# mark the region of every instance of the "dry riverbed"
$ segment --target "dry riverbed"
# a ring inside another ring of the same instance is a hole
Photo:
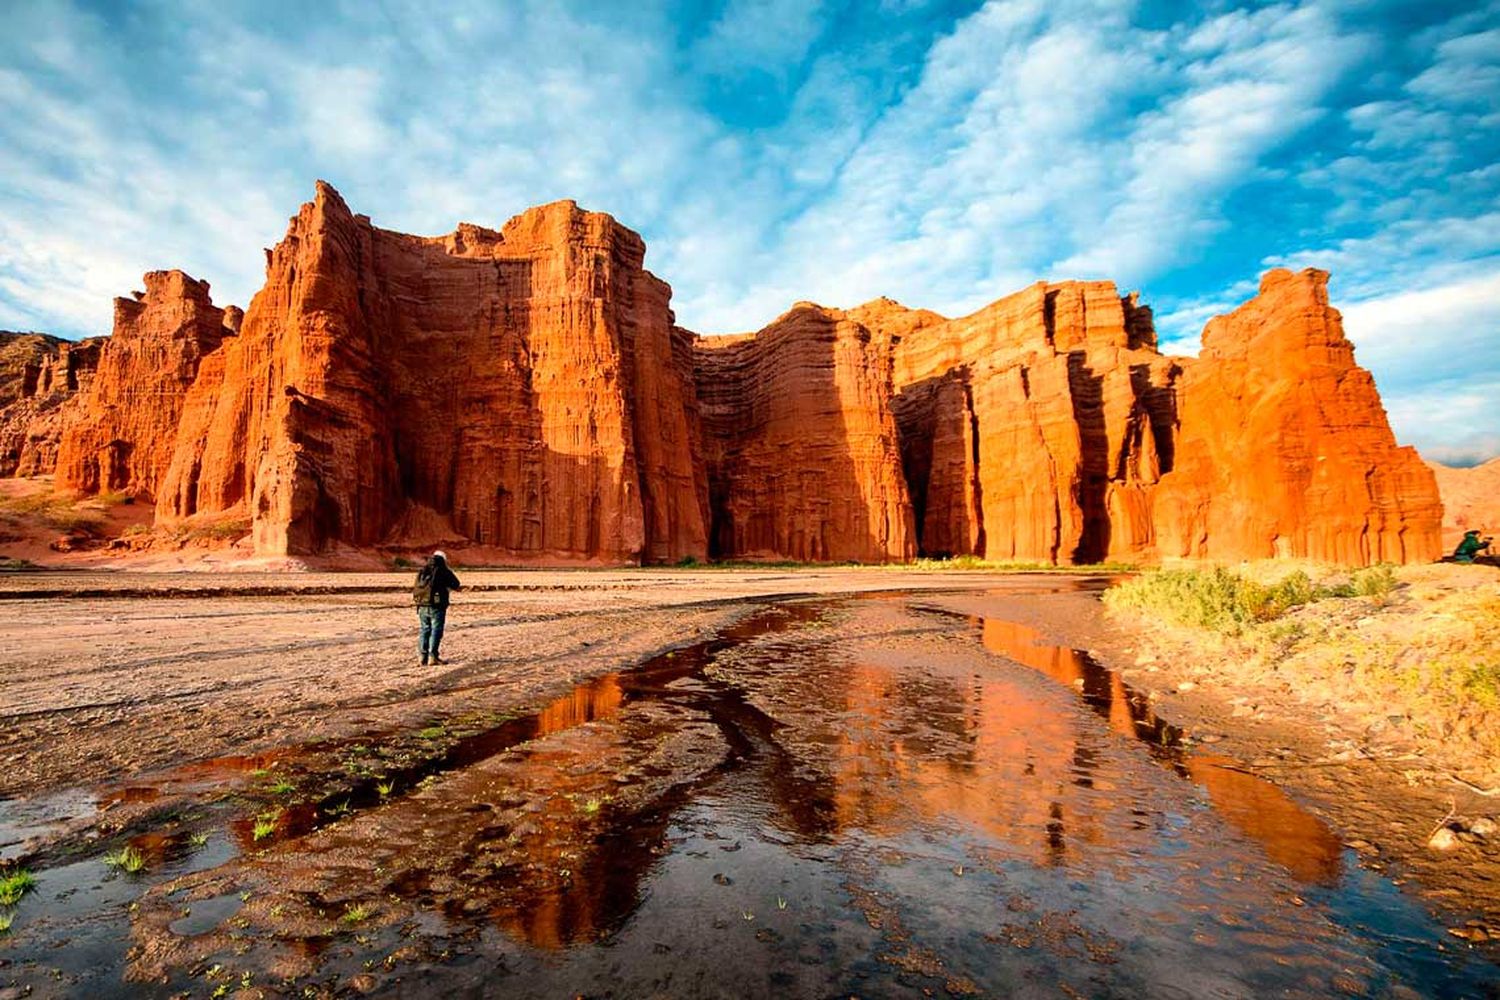
[[[443,668],[417,666],[406,575],[17,574],[0,579],[5,688],[0,755],[0,857],[36,873],[0,942],[0,988],[35,995],[350,995],[370,992],[535,995],[919,995],[1276,992],[1286,995],[1469,995],[1492,979],[1496,894],[1494,842],[1464,830],[1452,852],[1428,849],[1425,838],[1449,810],[1472,821],[1494,804],[1439,766],[1335,733],[1322,713],[1245,688],[1214,658],[1188,659],[1100,612],[1101,577],[842,570],[471,573],[450,617]]]

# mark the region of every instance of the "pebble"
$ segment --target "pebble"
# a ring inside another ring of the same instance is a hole
[[[1500,830],[1500,825],[1491,817],[1480,817],[1469,824],[1469,832],[1482,839],[1489,839],[1495,837]]]
[[[1185,681],[1178,684],[1176,690],[1180,693],[1192,691],[1197,687],[1197,683],[1190,681]]]
[[[1429,840],[1428,846],[1436,850],[1447,851],[1457,847],[1460,842],[1453,830],[1445,826],[1434,833]]]

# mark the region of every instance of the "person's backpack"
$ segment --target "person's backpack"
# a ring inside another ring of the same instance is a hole
[[[436,567],[434,563],[429,562],[418,571],[415,583],[412,590],[413,601],[416,606],[429,606],[433,604],[433,592],[436,573]]]

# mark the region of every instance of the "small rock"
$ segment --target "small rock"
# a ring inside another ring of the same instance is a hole
[[[1457,847],[1460,842],[1453,830],[1445,826],[1434,833],[1429,840],[1428,846],[1436,850],[1447,851]]]
[[[1212,733],[1206,733],[1197,737],[1198,741],[1205,744],[1213,744],[1221,741],[1225,738],[1222,734]]]
[[[1142,654],[1136,658],[1135,663],[1138,667],[1157,662],[1157,657],[1154,655],[1148,654]]]
[[[1500,825],[1491,817],[1480,817],[1469,824],[1469,832],[1482,839],[1492,839],[1500,832]]]
[[[1185,681],[1178,684],[1176,690],[1180,693],[1192,691],[1197,687],[1197,683],[1190,681]]]
[[[360,993],[365,994],[373,992],[378,985],[378,981],[375,976],[367,973],[363,973],[353,976],[349,981],[349,985],[355,990]]]
[[[1233,717],[1237,718],[1250,716],[1254,714],[1255,709],[1250,706],[1244,704],[1235,706],[1231,713]]]

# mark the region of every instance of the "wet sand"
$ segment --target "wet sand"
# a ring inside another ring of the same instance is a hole
[[[226,581],[130,577],[54,579],[84,596],[16,599],[3,629],[20,662],[8,668],[0,849],[39,874],[0,947],[0,987],[30,987],[35,995],[175,995],[244,987],[270,995],[979,995],[1483,995],[1497,968],[1363,858],[1315,796],[1251,772],[1241,746],[1195,739],[1191,712],[1163,719],[1152,699],[1079,645],[1107,645],[1088,578],[853,571],[740,573],[476,574],[451,615],[446,668],[416,666],[404,577],[267,578],[253,597],[220,592]],[[146,862],[135,875],[106,868],[99,857],[131,844]]]

